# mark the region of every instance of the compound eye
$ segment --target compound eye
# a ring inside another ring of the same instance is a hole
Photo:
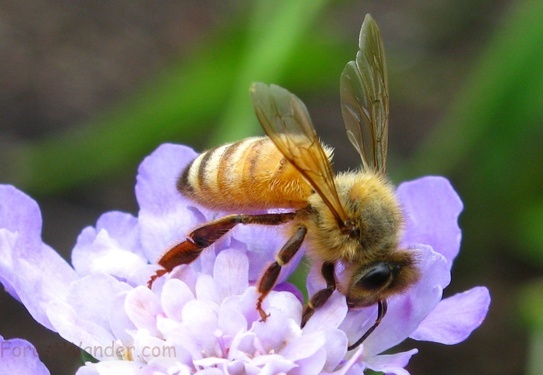
[[[374,265],[357,283],[358,286],[366,290],[374,291],[382,289],[390,280],[392,275],[392,271],[388,264],[382,262]]]

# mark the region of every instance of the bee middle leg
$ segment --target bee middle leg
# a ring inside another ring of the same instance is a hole
[[[321,269],[322,276],[323,276],[327,284],[326,288],[320,290],[312,296],[310,300],[304,309],[302,317],[301,327],[303,328],[309,319],[314,313],[316,308],[320,307],[329,299],[333,292],[336,288],[336,283],[334,275],[334,263],[328,262],[324,262]]]
[[[262,303],[274,286],[278,278],[281,268],[291,260],[300,248],[308,229],[304,225],[299,225],[295,232],[283,246],[277,255],[275,262],[268,266],[268,267],[259,280],[257,289],[260,295],[257,301],[256,307],[261,317],[261,321],[265,321],[269,315],[262,309]]]
[[[239,224],[279,225],[292,220],[295,216],[294,212],[290,213],[277,213],[253,215],[237,214],[229,215],[211,222],[205,224],[197,228],[187,236],[186,240],[179,243],[162,255],[158,263],[163,269],[158,270],[150,279],[147,287],[151,287],[154,281],[165,274],[170,272],[177,266],[183,264],[188,264],[197,259],[200,254],[203,250],[211,245],[235,226]]]

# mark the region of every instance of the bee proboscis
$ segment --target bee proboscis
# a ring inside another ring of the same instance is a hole
[[[178,265],[191,263],[202,251],[238,224],[283,225],[290,237],[276,256],[275,260],[263,273],[258,283],[259,296],[256,307],[263,322],[268,317],[261,305],[276,283],[281,267],[290,261],[304,241],[308,243],[307,252],[309,259],[322,263],[321,272],[327,286],[311,297],[303,312],[302,327],[317,309],[324,304],[336,289],[346,296],[349,307],[362,307],[378,304],[378,313],[375,322],[363,336],[347,348],[353,350],[370,335],[386,314],[388,298],[403,292],[419,278],[415,256],[408,250],[398,248],[403,219],[394,188],[386,178],[389,104],[387,75],[384,49],[380,32],[371,16],[367,15],[362,25],[356,59],[348,63],[341,75],[340,86],[342,113],[348,137],[362,159],[360,170],[335,174],[331,165],[332,149],[320,143],[304,103],[294,95],[279,86],[256,83],[251,86],[250,92],[256,114],[267,136],[250,138],[209,150],[201,154],[185,168],[178,180],[177,187],[181,193],[204,206],[232,214],[200,226],[188,235],[187,239],[166,252],[158,262],[163,268],[152,277],[149,284]],[[290,212],[255,214],[251,212],[274,208],[288,208]],[[342,265],[341,277],[337,277],[335,267],[339,261]]]

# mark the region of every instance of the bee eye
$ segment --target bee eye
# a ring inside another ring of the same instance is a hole
[[[388,264],[383,262],[381,262],[374,265],[357,283],[358,286],[366,290],[376,290],[380,289],[387,284],[390,280],[392,275],[392,271]]]

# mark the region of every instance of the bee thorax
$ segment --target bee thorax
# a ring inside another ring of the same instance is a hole
[[[398,240],[402,225],[401,211],[392,186],[381,175],[365,172],[351,172],[337,175],[336,184],[340,200],[344,208],[348,221],[344,226],[340,224],[318,195],[314,194],[309,199],[310,203],[313,208],[313,224],[315,228],[309,231],[311,235],[309,241],[315,243],[311,247],[315,249],[319,258],[331,261],[339,259],[351,262],[367,261],[373,259],[379,259],[382,255],[392,251],[397,247]],[[349,228],[346,232],[345,227]]]

